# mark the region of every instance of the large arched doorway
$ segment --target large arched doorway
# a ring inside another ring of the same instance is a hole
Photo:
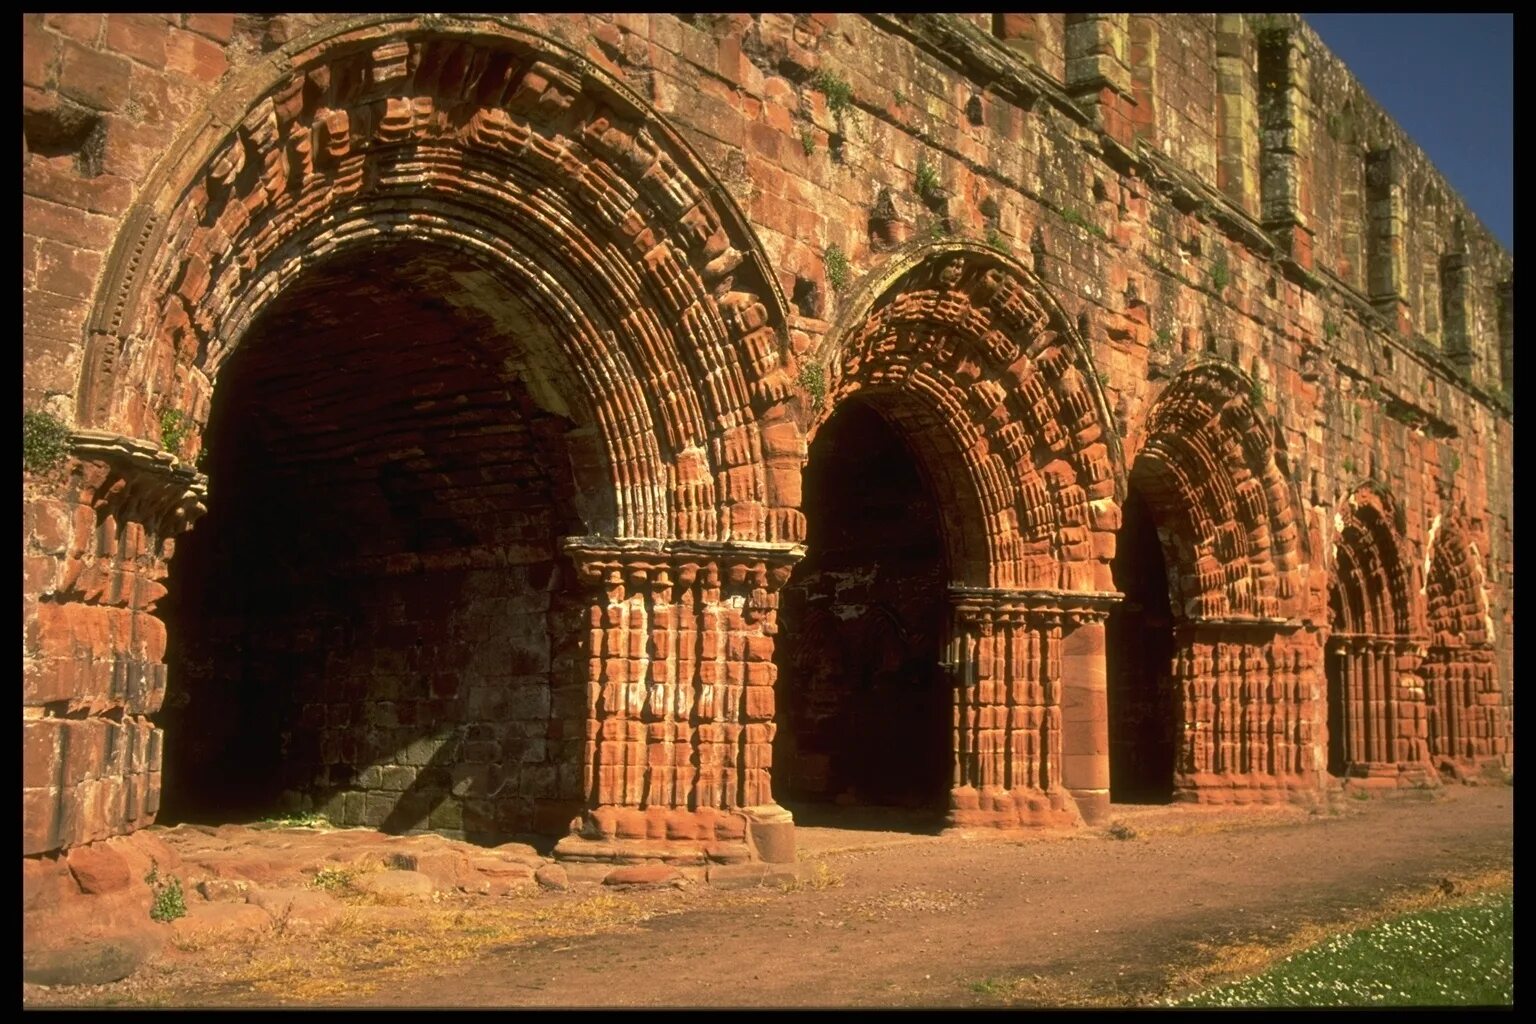
[[[1349,496],[1335,517],[1336,535],[1332,551],[1333,570],[1328,593],[1330,635],[1325,662],[1328,708],[1328,772],[1356,783],[1390,785],[1429,782],[1425,693],[1418,669],[1424,641],[1413,639],[1408,569],[1399,556],[1401,528],[1395,504],[1382,488],[1366,483]]]
[[[808,521],[807,556],[796,568],[782,595],[778,652],[781,715],[775,750],[779,795],[803,822],[821,817],[814,805],[837,804],[903,808],[917,821],[941,821],[952,780],[953,703],[950,680],[940,666],[947,612],[947,572],[940,533],[940,507],[910,448],[871,403],[850,399],[823,425],[810,449],[802,496]]]
[[[1425,592],[1429,641],[1422,668],[1427,698],[1427,743],[1433,765],[1449,778],[1474,777],[1484,769],[1496,775],[1508,767],[1512,749],[1510,697],[1500,684],[1481,560],[1460,517],[1448,515],[1438,518],[1431,530]]]
[[[179,545],[162,609],[172,641],[167,660],[174,687],[161,719],[168,734],[163,803],[166,819],[218,819],[296,810],[323,812],[335,824],[402,831],[429,828],[493,842],[524,832],[560,830],[581,807],[580,791],[567,766],[579,763],[583,722],[581,597],[557,539],[587,532],[577,513],[568,437],[578,430],[565,399],[548,381],[551,347],[540,328],[490,276],[424,246],[405,244],[360,253],[311,271],[264,311],[223,368],[204,444],[213,510]]]
[[[819,797],[928,803],[941,778],[948,791],[945,823],[958,828],[1074,825],[1108,807],[1103,615],[1114,599],[1108,566],[1119,516],[1118,452],[1092,364],[1072,325],[1024,268],[993,250],[951,242],[910,255],[850,297],[848,322],[805,358],[821,370],[826,389],[811,409],[812,458],[805,477],[808,557],[784,614],[780,772]],[[894,695],[880,700],[877,736],[858,736],[845,696],[858,688]]]
[[[1301,622],[1303,545],[1283,451],[1251,381],[1229,364],[1202,360],[1179,374],[1158,399],[1146,421],[1146,439],[1133,465],[1115,569],[1127,603],[1112,615],[1110,717],[1112,751],[1129,758],[1129,764],[1111,767],[1111,785],[1130,799],[1164,798],[1201,802],[1277,802],[1316,794],[1323,769],[1309,738],[1322,726],[1316,698],[1317,644]],[[1168,722],[1177,730],[1170,766]]]
[[[236,81],[218,103],[232,115],[174,146],[144,203],[130,212],[93,317],[79,404],[81,423],[102,432],[163,440],[113,459],[127,513],[142,517],[154,554],[141,568],[157,580],[198,503],[200,481],[185,467],[206,447],[212,511],[231,493],[230,531],[255,538],[192,540],[174,584],[205,579],[209,602],[149,591],[163,614],[216,634],[233,620],[242,646],[232,651],[173,627],[179,675],[287,682],[209,714],[210,730],[234,746],[168,758],[186,779],[210,764],[237,771],[249,807],[305,800],[345,819],[500,836],[529,827],[568,832],[571,857],[703,856],[704,849],[782,855],[790,821],[773,802],[770,779],[777,591],[802,548],[798,473],[804,434],[787,414],[794,373],[781,294],[745,219],[679,134],[620,83],[557,44],[498,19],[377,18],[339,34],[318,29],[292,62]],[[145,644],[148,669],[162,680],[161,651]],[[145,502],[173,484],[169,512]],[[206,793],[171,794],[194,809]],[[323,649],[326,681],[310,677]]]
[[[1174,620],[1165,555],[1155,522],[1133,471],[1113,566],[1116,588],[1126,596],[1109,614],[1106,624],[1111,799],[1118,803],[1168,802],[1172,799],[1179,732],[1179,697],[1172,664],[1175,651]]]

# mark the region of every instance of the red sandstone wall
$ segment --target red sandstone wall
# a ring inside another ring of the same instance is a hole
[[[1311,541],[1309,615],[1320,624],[1336,504],[1368,476],[1387,486],[1405,508],[1403,557],[1422,568],[1435,517],[1460,515],[1484,565],[1505,687],[1511,687],[1512,420],[1500,372],[1499,290],[1513,266],[1398,129],[1389,124],[1308,31],[1283,18],[1302,50],[1294,131],[1300,152],[1295,206],[1305,229],[1276,249],[1256,225],[1260,207],[1222,208],[1216,50],[1233,47],[1241,77],[1259,73],[1254,28],[1192,15],[1076,30],[1058,15],[1037,15],[997,53],[1033,53],[1040,74],[990,55],[987,15],[947,26],[855,17],[614,15],[524,19],[617,74],[677,126],[746,213],[786,296],[802,295],[791,341],[801,353],[853,312],[827,277],[827,250],[846,252],[854,279],[883,267],[891,238],[965,237],[1005,247],[1026,261],[1087,335],[1131,464],[1153,403],[1187,355],[1213,352],[1253,375],[1278,426],[1285,470],[1300,496]],[[23,404],[73,424],[87,319],[112,268],[106,258],[132,202],[167,200],[145,189],[154,164],[253,58],[326,18],[69,14],[23,17],[23,265],[25,366]],[[24,719],[28,852],[95,838],[145,820],[154,803],[155,738],[141,707],[109,688],[105,676],[50,675],[76,645],[136,644],[124,664],[159,663],[155,626],[122,591],[85,606],[63,633],[52,623],[79,559],[127,560],[147,580],[162,572],[170,533],[124,553],[94,523],[93,492],[24,474]],[[1404,208],[1397,268],[1401,303],[1371,305],[1362,149],[1396,147]],[[1440,259],[1456,249],[1459,218],[1467,279],[1465,324],[1471,360],[1445,360],[1445,318],[1437,315]],[[57,738],[121,728],[145,739],[116,744],[134,767],[120,768],[103,744]],[[1091,56],[1104,81],[1078,73],[1071,91],[1086,117],[1051,90]],[[1152,154],[1133,166],[1106,146],[1101,128],[1125,147],[1142,135]],[[123,713],[123,725],[61,718],[66,707]],[[873,208],[887,190],[899,228],[871,231]],[[1237,141],[1238,168],[1258,182],[1260,148]],[[954,58],[933,40],[942,28],[982,57]],[[827,103],[827,80],[847,82],[852,105],[835,112]],[[913,193],[919,166],[936,169],[938,189],[924,199]],[[1137,82],[1154,111],[1136,123]],[[124,781],[148,778],[142,797]]]

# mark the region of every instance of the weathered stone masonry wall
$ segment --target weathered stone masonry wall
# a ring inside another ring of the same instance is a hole
[[[803,535],[791,480],[806,439],[828,415],[806,382],[839,377],[840,344],[859,330],[881,288],[902,286],[892,268],[960,239],[1008,253],[1030,271],[1065,319],[1051,330],[1080,335],[1123,472],[1156,440],[1154,410],[1189,369],[1215,359],[1234,372],[1271,448],[1257,461],[1207,464],[1272,466],[1288,493],[1265,498],[1300,533],[1287,557],[1299,584],[1263,654],[1272,702],[1306,718],[1276,733],[1258,723],[1242,731],[1236,752],[1195,744],[1191,721],[1187,774],[1202,768],[1316,779],[1326,759],[1322,642],[1341,511],[1365,481],[1392,494],[1402,515],[1391,525],[1417,610],[1406,635],[1424,643],[1432,755],[1468,764],[1509,756],[1512,699],[1512,261],[1348,74],[1295,17],[1036,15],[888,18],[854,16],[541,16],[521,23],[562,43],[626,86],[683,138],[744,217],[772,280],[744,284],[757,265],[741,230],[723,213],[731,251],[750,253],[709,336],[753,368],[715,409],[752,410],[669,435],[689,455],[665,467],[658,538],[702,536],[677,523],[730,523],[740,537],[790,545]],[[161,735],[150,722],[162,698],[163,631],[152,609],[177,532],[197,515],[196,474],[155,453],[158,411],[166,402],[192,419],[187,455],[206,421],[210,384],[175,367],[201,356],[171,356],[234,323],[234,277],[208,285],[169,262],[148,291],[182,297],[151,309],[111,307],[139,263],[163,259],[143,241],[186,219],[174,140],[236,131],[250,102],[274,81],[272,54],[302,55],[294,41],[351,25],[328,16],[30,15],[23,19],[23,406],[105,434],[55,473],[23,474],[25,852],[38,853],[102,837],[151,820]],[[586,790],[629,806],[627,787],[603,774],[604,756],[672,758],[676,733],[624,724],[651,721],[640,703],[603,695],[604,714],[589,713]],[[721,771],[764,772],[772,712],[704,728]],[[1190,623],[1189,700],[1223,690],[1216,625]],[[587,87],[579,73],[516,111],[538,125]],[[387,40],[355,68],[384,90],[407,51]],[[249,189],[251,173],[217,156],[207,188]],[[701,835],[714,825],[628,824],[631,835]],[[160,366],[105,394],[94,384],[123,367]],[[712,247],[694,263],[713,288],[727,274]],[[600,619],[634,599],[611,589],[592,606]],[[1246,666],[1229,670],[1233,693],[1257,693]],[[1255,760],[1241,735],[1281,736]],[[440,31],[449,22],[402,22],[400,33]],[[788,344],[775,354],[760,332],[776,328]],[[575,259],[567,243],[547,246],[560,259]],[[1478,720],[1451,737],[1446,722]]]

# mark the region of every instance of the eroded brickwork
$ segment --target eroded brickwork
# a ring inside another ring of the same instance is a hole
[[[842,566],[921,619],[925,663],[947,692],[914,714],[945,714],[949,823],[1008,826],[1094,820],[1112,798],[1114,750],[1166,774],[1145,787],[1200,802],[1312,799],[1330,782],[1413,785],[1512,766],[1512,259],[1297,17],[1227,15],[165,16],[72,14],[23,17],[25,409],[69,431],[63,456],[24,468],[24,849],[37,856],[135,829],[155,816],[164,772],[207,763],[169,751],[200,701],[221,734],[283,762],[273,786],[344,821],[492,833],[554,831],[571,859],[792,857],[771,775],[784,715],[852,700],[805,660],[818,644],[881,643],[864,594],[841,593],[832,631],[777,615],[801,559],[822,499],[801,487],[810,442],[850,408],[876,415],[909,455],[934,523],[933,598],[909,603],[892,563]],[[1110,726],[1116,700],[1176,717],[1144,735]],[[1161,565],[1168,602],[1115,578]],[[1127,674],[1139,629],[1167,664]]]

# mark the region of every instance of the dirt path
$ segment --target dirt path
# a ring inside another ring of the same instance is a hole
[[[349,994],[344,1005],[717,1006],[979,1005],[1004,1001],[1057,1005],[1087,1002],[1144,1005],[1165,992],[1174,971],[1208,959],[1211,947],[1280,941],[1306,923],[1345,923],[1403,891],[1512,867],[1512,789],[1457,787],[1435,800],[1354,801],[1334,815],[1115,809],[1136,837],[1117,841],[1102,830],[1029,841],[807,830],[800,843],[815,863],[797,887],[734,892],[695,890],[625,894],[646,912],[601,932],[489,945],[450,968],[414,971],[370,993]],[[168,970],[155,1000],[184,1005],[230,1005],[272,1001],[236,986],[201,984]]]

